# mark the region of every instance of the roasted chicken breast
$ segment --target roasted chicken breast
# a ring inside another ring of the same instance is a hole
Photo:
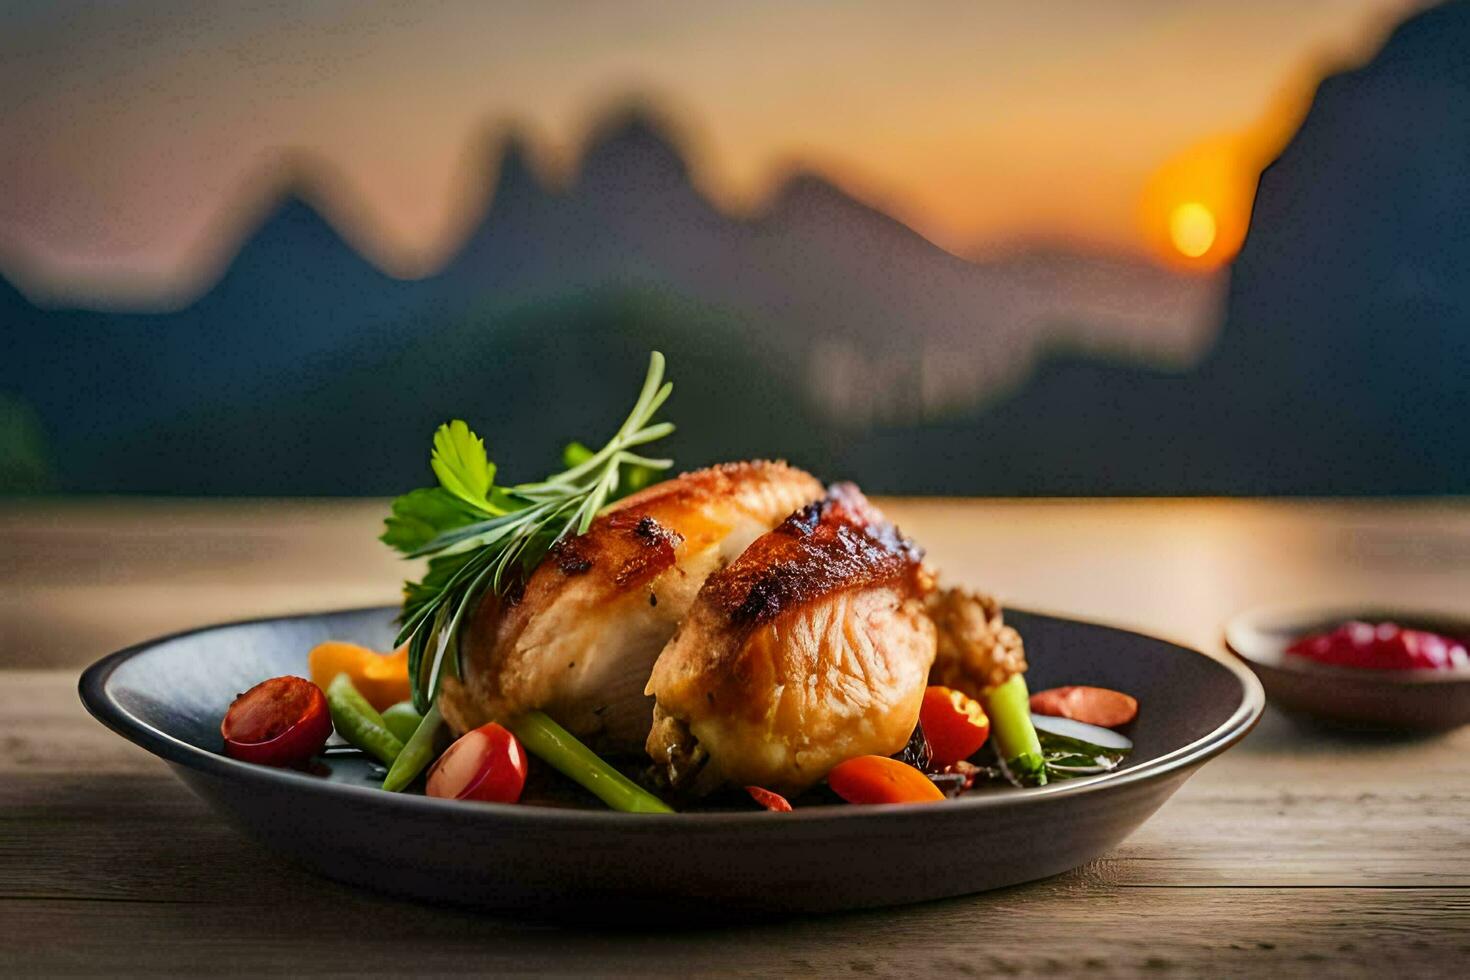
[[[678,476],[627,497],[595,520],[587,534],[563,540],[537,567],[520,593],[504,597],[485,596],[461,637],[462,681],[446,677],[439,704],[448,723],[459,732],[532,709],[543,709],[572,733],[607,751],[642,749],[651,726],[653,700],[643,692],[654,662],[711,573],[729,563],[752,542],[797,509],[822,496],[822,486],[811,475],[782,463],[758,461],[723,465]]]
[[[841,484],[751,544],[739,558],[708,578],[684,621],[658,659],[645,690],[657,700],[647,750],[675,783],[701,794],[723,783],[760,786],[783,792],[799,792],[819,780],[837,763],[860,754],[890,755],[902,749],[914,729],[936,646],[936,632],[923,603],[931,587],[918,547],[900,535],[852,484]]]

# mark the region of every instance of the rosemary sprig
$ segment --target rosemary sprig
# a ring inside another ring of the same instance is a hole
[[[435,433],[431,464],[440,486],[412,491],[395,500],[381,540],[410,557],[429,557],[428,573],[419,581],[406,583],[397,644],[409,644],[409,669],[415,706],[425,712],[436,698],[443,669],[458,672],[458,635],[466,616],[487,589],[500,595],[524,580],[555,543],[568,535],[585,533],[596,516],[635,478],[672,467],[672,459],[650,458],[635,450],[673,433],[674,425],[652,420],[673,389],[664,379],[664,357],[653,351],[641,392],[631,412],[612,438],[596,453],[579,446],[569,447],[566,458],[581,460],[543,481],[503,487],[494,485],[495,470],[481,441],[462,420],[444,424]]]

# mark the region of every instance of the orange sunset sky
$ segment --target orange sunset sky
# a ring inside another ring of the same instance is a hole
[[[286,147],[305,149],[339,173],[320,204],[359,248],[396,275],[421,275],[443,261],[483,205],[484,165],[470,154],[489,124],[511,124],[523,130],[548,181],[566,180],[597,114],[635,94],[655,100],[688,131],[695,179],[716,202],[735,213],[756,207],[781,175],[797,165],[820,172],[957,254],[972,255],[1026,241],[1058,241],[1207,268],[1229,260],[1243,235],[1256,174],[1290,135],[1323,72],[1366,59],[1414,4],[1393,0],[884,4],[851,2],[709,4],[547,3],[512,9],[471,3],[357,4],[70,4],[0,7],[0,270],[31,289],[183,290],[212,248],[223,251],[242,202]]]

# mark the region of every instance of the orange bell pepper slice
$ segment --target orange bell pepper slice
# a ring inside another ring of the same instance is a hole
[[[312,681],[324,691],[339,674],[347,673],[359,693],[377,710],[381,712],[394,704],[411,699],[408,671],[408,652],[406,646],[390,654],[382,654],[356,644],[338,641],[327,641],[316,646],[309,652],[308,663]]]
[[[941,768],[969,758],[986,742],[990,731],[990,723],[981,705],[962,692],[941,686],[929,686],[925,692],[921,707],[920,724],[931,749],[933,762]]]

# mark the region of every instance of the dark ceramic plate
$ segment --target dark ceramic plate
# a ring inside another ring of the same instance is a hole
[[[1142,708],[1130,732],[1137,748],[1126,766],[1112,773],[1028,790],[985,789],[946,803],[881,807],[817,806],[782,815],[762,811],[632,815],[601,810],[463,803],[381,792],[362,758],[330,756],[326,776],[243,764],[220,755],[219,721],[235,694],[268,677],[305,671],[307,650],[330,637],[383,648],[390,642],[392,609],[370,609],[249,622],[202,629],[126,649],[95,664],[81,677],[81,699],[103,724],[166,760],[183,780],[226,818],[270,848],[333,878],[425,899],[472,903],[545,914],[625,915],[633,912],[823,911],[898,904],[975,892],[1058,874],[1098,857],[1127,837],[1202,764],[1242,738],[1259,718],[1264,702],[1260,686],[1245,669],[1158,639],[1097,625],[1017,612],[1007,614],[1026,639],[1033,689],[1071,683],[1109,686],[1136,695]]]
[[[1286,711],[1344,727],[1407,731],[1444,731],[1470,723],[1470,670],[1428,670],[1390,671],[1332,667],[1285,656],[1285,648],[1304,635],[1333,629],[1347,621],[1389,622],[1460,638],[1470,638],[1470,617],[1415,610],[1319,605],[1260,607],[1235,616],[1226,626],[1226,645],[1258,675],[1272,703]]]

